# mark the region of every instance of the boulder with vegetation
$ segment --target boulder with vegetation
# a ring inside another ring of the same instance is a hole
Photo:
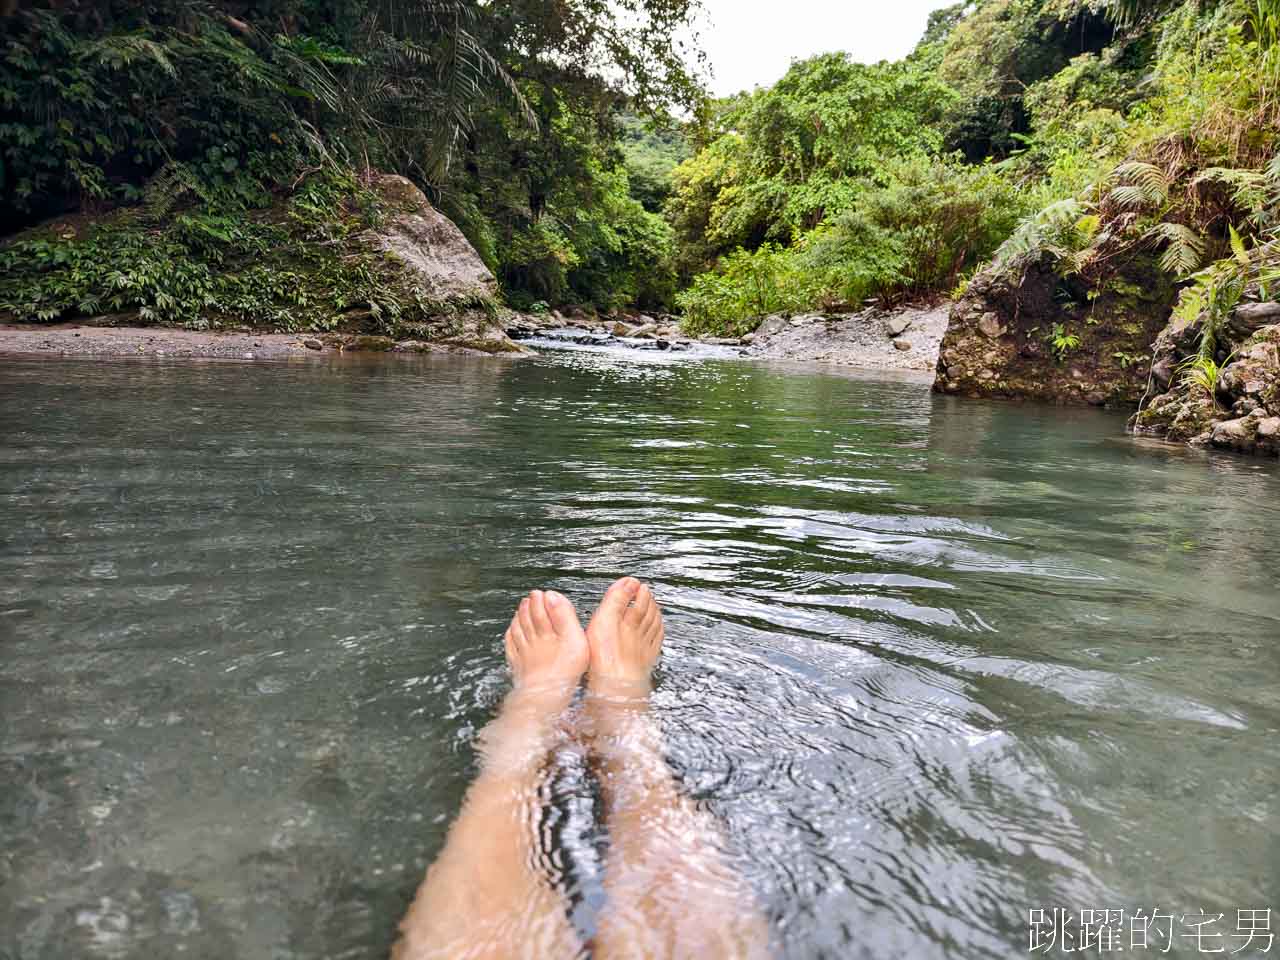
[[[1249,250],[1239,243],[1234,257],[1200,273],[1193,284],[1183,292],[1172,319],[1156,340],[1149,396],[1131,420],[1135,433],[1247,453],[1280,456],[1280,240]]]
[[[13,237],[0,248],[0,308],[12,320],[42,322],[72,319],[97,323],[180,325],[190,329],[238,328],[361,335],[433,342],[494,352],[520,350],[505,334],[497,282],[458,228],[430,204],[419,189],[403,177],[377,174],[361,179],[336,171],[317,173],[260,210],[219,215],[193,204],[189,187],[165,170],[147,189],[144,203],[96,217],[84,214],[52,220]]]
[[[1084,403],[1133,407],[1141,397],[1148,373],[1148,346],[1163,324],[1173,298],[1172,285],[1148,260],[1131,264],[1125,277],[1113,277],[1100,294],[1062,278],[1048,257],[1016,266],[996,265],[975,276],[953,308],[939,356],[935,386],[939,391],[974,397],[1026,397],[1058,403]]]

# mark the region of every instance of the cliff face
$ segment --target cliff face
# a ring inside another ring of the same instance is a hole
[[[939,357],[935,390],[971,397],[1030,398],[1065,404],[1135,406],[1147,382],[1149,346],[1168,316],[1173,299],[1173,288],[1153,270],[1112,283],[1101,294],[1090,299],[1059,277],[1047,262],[1039,262],[1019,273],[987,270],[977,275],[953,306]]]

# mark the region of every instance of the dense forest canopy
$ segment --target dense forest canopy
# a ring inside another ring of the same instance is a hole
[[[206,257],[211,238],[238,236],[229,220],[301,190],[322,206],[372,169],[407,175],[461,226],[518,308],[574,304],[680,310],[692,331],[740,332],[770,312],[946,295],[986,264],[1011,271],[1047,261],[1062,275],[1064,295],[1083,299],[1154,269],[1179,282],[1219,261],[1260,277],[1274,258],[1280,111],[1280,0],[977,0],[936,11],[914,53],[901,61],[861,65],[836,52],[798,62],[773,86],[711,102],[698,84],[698,53],[684,46],[697,0],[521,0],[497,5],[471,0],[181,0],[171,3],[11,0],[0,9],[6,47],[0,66],[0,203],[8,234],[58,215],[138,208],[153,213],[150,229],[180,209],[185,232],[165,232],[176,256]],[[78,295],[91,307],[108,273],[68,274],[77,240],[9,243],[2,253],[11,274],[0,309],[45,319],[76,312]],[[187,317],[158,303],[141,281],[133,301],[155,316]],[[1211,299],[1219,281],[1202,274],[1192,288]]]
[[[695,110],[703,97],[688,64],[697,62],[680,38],[693,0],[629,0],[619,3],[522,0],[494,5],[471,0],[181,0],[172,3],[24,1],[0,9],[5,54],[0,62],[0,212],[9,231],[70,211],[100,211],[177,191],[217,214],[261,207],[308,174],[377,169],[411,176],[463,228],[515,297],[619,303],[672,294],[646,269],[671,241],[665,222],[631,197],[617,141],[619,107],[650,116]]]

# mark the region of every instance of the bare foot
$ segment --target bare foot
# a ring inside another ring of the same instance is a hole
[[[517,693],[550,694],[568,702],[589,663],[588,641],[573,605],[567,598],[557,592],[534,590],[521,601],[504,636],[506,654],[513,676]]]
[[[608,697],[647,697],[650,691],[650,674],[659,656],[664,638],[663,619],[659,608],[648,586],[631,577],[623,577],[608,588],[586,631],[590,651],[589,664],[589,687],[592,693]]]

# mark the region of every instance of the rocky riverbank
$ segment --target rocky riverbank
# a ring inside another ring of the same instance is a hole
[[[1237,291],[1238,300],[1221,321],[1211,320],[1207,303],[1198,315],[1174,307],[1176,290],[1140,259],[1128,265],[1126,276],[1113,278],[1103,292],[1085,301],[1046,261],[1014,272],[989,269],[974,278],[964,296],[954,304],[938,361],[935,390],[973,397],[1033,398],[1057,403],[1106,405],[1138,410],[1130,422],[1133,433],[1194,445],[1264,455],[1280,455],[1280,303],[1267,298],[1268,288],[1256,282]]]
[[[855,313],[777,315],[766,318],[755,331],[742,337],[713,337],[691,338],[683,333],[676,317],[640,315],[602,317],[583,312],[550,311],[538,316],[519,315],[506,332],[516,343],[553,344],[625,348],[681,354],[713,348],[728,356],[765,360],[793,360],[877,369],[932,371],[947,324],[948,303],[888,310],[873,308]]]
[[[1175,318],[1156,339],[1151,380],[1151,397],[1132,419],[1133,432],[1191,444],[1271,456],[1280,456],[1280,302],[1246,301],[1235,306],[1217,334],[1212,365],[1196,359],[1201,356],[1202,324]]]
[[[0,322],[10,321],[0,332],[0,351],[110,356],[148,353],[245,359],[287,356],[306,349],[465,349],[488,353],[521,352],[505,333],[509,311],[503,307],[498,282],[459,228],[404,177],[374,174],[343,197],[318,210],[297,196],[281,196],[271,207],[246,215],[242,223],[209,226],[230,231],[213,254],[176,244],[170,235],[183,220],[181,212],[156,218],[144,208],[119,209],[97,217],[83,214],[52,220],[4,241],[15,268],[0,276]],[[81,274],[97,275],[119,259],[122,276],[108,292],[84,283]]]
[[[1049,263],[1036,263],[1018,271],[987,270],[973,278],[963,296],[954,303],[938,360],[935,388],[941,392],[976,397],[1036,399],[1056,403],[1134,408],[1143,394],[1148,377],[1150,345],[1167,320],[1173,299],[1173,288],[1153,272],[1146,282],[1115,283],[1101,295],[1089,300],[1064,282]]]
[[[889,310],[873,307],[853,314],[805,314],[792,317],[773,316],[766,319],[750,338],[745,355],[755,358],[801,360],[865,368],[930,371],[936,366],[941,341],[948,325],[949,302],[935,305],[919,305]]]

